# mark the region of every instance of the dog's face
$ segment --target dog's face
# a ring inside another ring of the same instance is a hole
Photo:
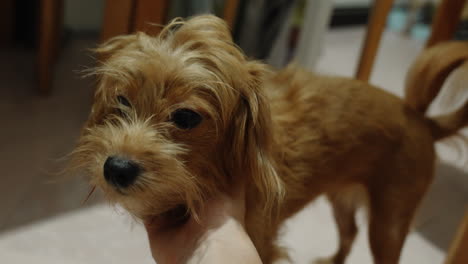
[[[93,72],[99,79],[91,113],[73,156],[74,163],[88,171],[91,184],[101,188],[110,200],[121,204],[136,216],[143,219],[166,213],[178,208],[185,208],[194,213],[206,197],[226,188],[239,177],[244,177],[248,184],[255,185],[267,208],[281,195],[281,184],[275,172],[270,153],[271,139],[269,108],[261,91],[262,80],[267,73],[266,67],[258,62],[248,61],[232,42],[228,28],[223,21],[213,16],[199,16],[184,22],[177,20],[168,25],[157,38],[142,33],[114,38],[97,49],[98,57],[104,60]]]

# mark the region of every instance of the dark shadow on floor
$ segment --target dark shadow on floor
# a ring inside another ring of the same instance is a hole
[[[93,92],[93,80],[81,78],[76,71],[93,65],[87,49],[95,46],[97,36],[74,36],[62,49],[56,67],[52,94],[47,97],[39,96],[35,89],[35,55],[32,51],[11,49],[7,50],[0,50],[0,147],[0,168],[2,168],[2,182],[0,186],[0,232],[67,211],[82,208],[81,203],[90,189],[84,180],[78,177],[65,180],[55,175],[63,166],[63,162],[57,161],[72,150],[89,111]],[[95,197],[89,201],[88,205],[98,202],[99,198]]]

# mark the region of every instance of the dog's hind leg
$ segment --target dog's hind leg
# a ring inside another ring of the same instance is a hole
[[[337,251],[332,257],[325,259],[320,259],[315,261],[316,264],[344,264],[345,260],[349,253],[352,247],[352,245],[357,234],[358,230],[355,219],[355,215],[357,204],[353,203],[355,201],[345,201],[346,197],[342,197],[336,194],[329,194],[327,196],[332,205],[333,214],[336,222],[339,239],[339,246]]]
[[[329,196],[329,198],[332,204],[333,212],[336,223],[339,236],[339,247],[337,252],[333,257],[333,264],[341,264],[345,263],[346,258],[350,252],[354,241],[357,234],[358,230],[355,219],[355,214],[357,205],[348,203],[341,200],[337,197]]]
[[[375,264],[395,264],[399,263],[400,254],[406,237],[409,231],[412,220],[416,210],[423,195],[424,191],[417,195],[404,195],[413,191],[406,188],[404,192],[400,190],[388,190],[384,191],[380,190],[379,193],[370,193],[370,209],[369,238],[370,246]],[[396,185],[395,189],[399,189]]]

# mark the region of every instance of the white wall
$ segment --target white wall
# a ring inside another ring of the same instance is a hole
[[[368,6],[374,1],[372,0],[333,0],[334,6],[337,7],[341,7],[358,6]]]
[[[64,13],[64,23],[66,27],[74,31],[96,31],[100,30],[102,23],[103,14],[104,6],[104,0],[65,0]]]

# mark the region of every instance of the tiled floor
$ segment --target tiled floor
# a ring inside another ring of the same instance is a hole
[[[91,63],[84,50],[94,45],[92,40],[77,39],[67,44],[58,63],[53,95],[47,98],[38,97],[33,91],[33,54],[21,51],[0,51],[0,60],[7,63],[0,63],[0,77],[2,84],[0,91],[0,166],[3,172],[0,190],[0,263],[151,263],[143,230],[137,225],[132,225],[128,219],[105,205],[82,208],[81,201],[86,195],[87,185],[77,178],[66,181],[51,182],[51,172],[56,172],[61,165],[56,160],[70,151],[89,110],[92,88],[89,80],[80,79],[75,71]],[[468,177],[467,172],[446,164],[441,164],[438,169],[436,180],[421,210],[415,225],[416,231],[409,238],[403,253],[402,263],[440,263],[458,222],[468,202]],[[285,225],[283,243],[291,248],[294,263],[308,263],[312,258],[330,254],[336,246],[336,239],[333,220],[326,202],[320,199]],[[423,43],[403,38],[396,34],[386,33],[371,82],[376,84],[398,95],[402,95],[403,77],[410,63],[421,49]],[[327,73],[352,76],[363,36],[362,27],[343,30],[335,30],[327,34],[323,54],[318,64],[318,71]],[[350,263],[371,263],[364,227],[352,252]],[[360,216],[360,226],[365,227],[365,220]],[[100,198],[96,198],[89,204],[95,204]]]

